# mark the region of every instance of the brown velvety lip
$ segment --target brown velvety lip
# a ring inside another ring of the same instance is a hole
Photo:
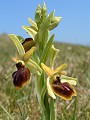
[[[55,78],[57,79],[51,84],[51,86],[53,90],[57,95],[62,97],[66,99],[71,99],[74,94],[74,91],[68,82],[62,83],[59,81],[60,79]]]
[[[21,63],[18,63],[17,66],[17,71],[15,71],[12,75],[13,81],[13,85],[14,83],[15,87],[21,88],[26,85],[27,81],[28,83],[30,79],[30,73],[29,69],[24,66],[23,67]]]

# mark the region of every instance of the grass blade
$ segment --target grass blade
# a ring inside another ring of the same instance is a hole
[[[8,116],[11,120],[15,120],[14,119],[8,112],[2,105],[0,105],[3,110]]]

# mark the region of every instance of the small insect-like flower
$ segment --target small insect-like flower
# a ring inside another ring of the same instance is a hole
[[[16,71],[12,74],[13,82],[15,86],[15,87],[22,88],[23,87],[29,82],[30,78],[30,73],[29,69],[25,67],[25,65],[23,61],[18,61],[20,62],[16,63],[17,71]]]
[[[56,98],[55,94],[60,97],[64,99],[65,100],[71,100],[72,98],[72,96],[77,96],[77,95],[76,91],[72,85],[76,85],[77,81],[76,83],[77,79],[75,78],[73,78],[66,76],[66,72],[64,71],[63,71],[67,66],[68,65],[64,64],[60,66],[54,70],[50,68],[44,64],[42,63],[41,65],[43,69],[49,77],[47,79],[47,87],[49,95],[54,99],[56,99]]]
[[[20,41],[19,37],[13,34],[10,34],[9,36],[13,41],[16,46],[18,54],[16,54],[18,55],[12,58],[12,59],[15,63],[17,68],[17,72],[16,70],[12,75],[13,79],[13,84],[14,82],[15,87],[21,88],[27,84],[29,82],[30,78],[30,72],[41,74],[42,70],[39,66],[35,61],[31,59],[31,57],[36,49],[34,40],[31,38],[27,38],[22,42]]]

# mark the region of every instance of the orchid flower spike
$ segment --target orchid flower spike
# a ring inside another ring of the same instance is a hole
[[[67,64],[62,64],[62,65],[58,67],[54,70],[47,66],[43,63],[41,63],[42,68],[46,73],[48,76],[47,81],[47,85],[48,93],[53,99],[57,99],[56,98],[55,94],[56,95],[64,99],[65,100],[71,100],[72,98],[72,96],[77,96],[77,93],[73,86],[74,85],[76,85],[77,81],[77,79],[75,78],[70,77],[66,76],[66,71],[63,70],[67,67]]]

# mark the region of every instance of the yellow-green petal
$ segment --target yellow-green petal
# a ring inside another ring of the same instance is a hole
[[[43,63],[41,63],[42,68],[49,77],[52,77],[53,75],[53,70],[47,66]]]
[[[66,68],[67,68],[67,64],[65,63],[59,66],[59,67],[54,70],[54,74],[58,74]]]
[[[50,78],[48,76],[47,81],[47,86],[48,94],[54,99],[56,99],[56,97],[53,92],[50,85],[49,80],[50,82]]]
[[[29,51],[27,51],[23,57],[23,60],[26,61],[32,56],[34,51],[35,51],[36,47],[32,47]]]
[[[76,85],[77,83],[77,78],[74,78],[63,75],[61,75],[60,80],[61,78],[61,83],[67,82],[71,85]]]

